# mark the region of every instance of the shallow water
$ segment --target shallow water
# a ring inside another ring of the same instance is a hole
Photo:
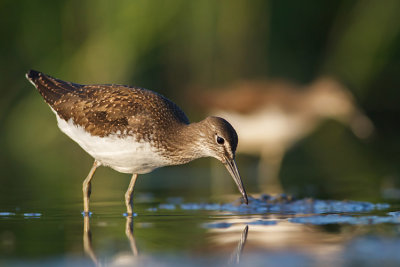
[[[187,201],[181,197],[157,199],[150,194],[142,194],[137,195],[135,207],[136,214],[133,218],[123,217],[123,202],[93,201],[91,208],[93,215],[84,218],[80,213],[80,203],[42,208],[30,206],[28,210],[2,208],[0,212],[0,264],[10,266],[36,265],[41,266],[86,266],[90,265],[113,266],[185,266],[189,265],[198,266],[210,265],[215,266],[234,265],[238,263],[245,266],[340,266],[389,264],[394,265],[400,264],[400,240],[399,236],[400,224],[400,216],[395,205],[349,201],[329,201],[305,199],[293,200],[287,198],[273,199],[266,196],[251,198],[248,206],[241,204],[239,199],[233,202],[210,203],[202,201]]]

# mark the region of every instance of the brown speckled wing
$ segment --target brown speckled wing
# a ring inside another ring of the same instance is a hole
[[[83,85],[66,82],[49,76],[39,72],[31,71],[27,75],[28,79],[34,84],[46,101],[57,113],[61,118],[67,121],[72,120],[76,124],[84,127],[86,131],[95,136],[106,136],[110,134],[117,134],[122,136],[130,134],[134,135],[139,139],[149,140],[150,135],[154,139],[158,138],[157,133],[161,132],[165,133],[172,129],[178,124],[188,124],[189,121],[185,114],[174,103],[162,96],[149,90],[121,85]]]

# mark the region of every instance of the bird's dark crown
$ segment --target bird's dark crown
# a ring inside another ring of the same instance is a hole
[[[204,121],[209,124],[209,127],[214,131],[216,135],[222,138],[227,141],[230,145],[232,152],[235,154],[238,143],[238,136],[235,130],[229,122],[222,118],[218,117],[210,116],[211,117],[207,117]]]

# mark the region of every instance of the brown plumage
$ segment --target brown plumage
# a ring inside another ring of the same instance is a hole
[[[189,121],[185,114],[172,102],[161,95],[146,89],[113,84],[109,85],[104,84],[94,85],[84,85],[63,81],[33,70],[31,70],[26,76],[36,85],[38,90],[45,100],[57,113],[61,118],[67,121],[72,119],[74,123],[85,128],[86,131],[95,136],[103,137],[113,133],[118,133],[122,136],[133,132],[142,134],[137,137],[148,141],[149,135],[159,132],[161,128],[164,133],[178,124],[189,124]],[[156,121],[155,123],[149,124],[147,118],[150,117]]]
[[[187,117],[176,104],[161,95],[146,89],[113,84],[109,85],[83,85],[60,80],[37,71],[32,70],[27,73],[27,78],[38,90],[45,100],[57,115],[58,125],[61,130],[78,144],[95,159],[92,169],[83,184],[84,213],[89,214],[89,200],[91,179],[97,167],[101,165],[108,166],[120,172],[133,174],[128,190],[125,195],[128,216],[132,214],[132,200],[133,188],[138,174],[147,173],[157,168],[169,165],[183,164],[201,157],[214,157],[221,161],[227,168],[247,203],[247,196],[235,162],[235,155],[238,139],[236,132],[226,120],[216,117],[209,117],[197,123],[190,123]]]

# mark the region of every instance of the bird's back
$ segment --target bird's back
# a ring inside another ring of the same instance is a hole
[[[138,139],[146,140],[156,132],[165,132],[173,126],[177,124],[188,124],[189,120],[176,104],[161,95],[146,89],[113,84],[111,85],[84,85],[63,81],[52,77],[37,71],[32,70],[27,73],[27,78],[33,83],[45,100],[57,114],[60,118],[66,121],[72,120],[73,123],[82,127],[93,136],[107,136],[111,134],[124,135],[135,133]]]

